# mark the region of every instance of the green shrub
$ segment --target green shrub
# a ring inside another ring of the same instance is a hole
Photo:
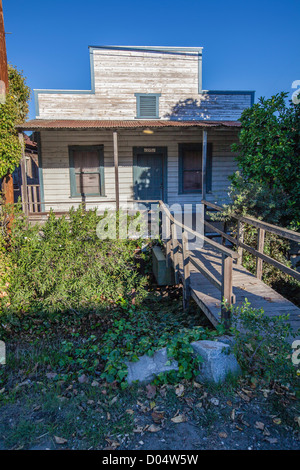
[[[13,226],[10,243],[11,273],[11,280],[8,291],[10,300],[9,308],[2,301],[2,308],[9,313],[27,313],[38,312],[51,313],[67,311],[71,309],[77,312],[89,311],[100,306],[109,306],[114,304],[121,298],[129,298],[134,290],[137,305],[143,299],[146,294],[144,287],[147,279],[139,273],[135,261],[135,249],[140,246],[141,241],[115,240],[99,240],[96,233],[96,226],[100,219],[95,210],[85,211],[80,208],[76,210],[72,209],[69,214],[69,220],[64,216],[57,219],[52,211],[43,228],[37,226],[27,227],[26,220],[22,217],[17,217]]]
[[[292,362],[291,357],[292,350],[288,340],[297,334],[293,333],[291,325],[287,321],[289,315],[275,316],[270,317],[264,314],[263,309],[253,309],[247,300],[241,307],[231,307],[233,325],[232,330],[235,337],[235,341],[234,350],[241,367],[257,379],[262,378],[269,383],[276,381],[290,383],[296,381],[296,369]]]

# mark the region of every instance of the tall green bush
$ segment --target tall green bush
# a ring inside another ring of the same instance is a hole
[[[22,149],[18,138],[18,134],[15,126],[24,122],[28,114],[28,101],[30,97],[30,90],[26,83],[21,71],[10,65],[9,64],[8,69],[9,87],[5,102],[6,103],[0,104],[0,178],[5,177],[8,173],[12,173],[19,164],[22,154]]]
[[[12,313],[41,312],[49,313],[62,312],[70,310],[77,312],[90,311],[99,307],[107,307],[114,304],[121,298],[131,298],[134,291],[136,304],[146,295],[144,287],[146,280],[138,271],[135,260],[135,249],[140,245],[142,241],[114,240],[99,240],[96,234],[96,227],[101,217],[97,215],[96,210],[86,212],[80,208],[76,210],[72,209],[69,214],[69,220],[64,216],[56,219],[52,212],[43,227],[26,227],[26,221],[21,217],[16,217],[12,230],[10,245],[11,269],[11,282],[8,290],[10,305],[6,310]]]
[[[260,98],[258,102],[243,112],[240,119],[242,127],[239,136],[239,143],[232,146],[232,150],[238,153],[236,157],[240,172],[232,177],[232,195],[236,210],[243,210],[243,206],[246,206],[247,212],[266,221],[280,224],[300,231],[300,104],[295,104],[290,101],[289,105],[286,104],[287,92],[273,95],[270,99]]]

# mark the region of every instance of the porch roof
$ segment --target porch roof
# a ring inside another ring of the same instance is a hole
[[[148,120],[76,120],[68,119],[70,120],[37,119],[30,120],[21,125],[17,126],[18,129],[26,131],[33,130],[51,129],[55,130],[62,129],[110,129],[114,130],[119,129],[154,128],[169,128],[192,127],[208,128],[211,127],[240,127],[241,123],[238,121],[192,121]]]

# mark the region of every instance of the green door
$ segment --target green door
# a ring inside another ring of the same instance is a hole
[[[135,200],[165,200],[166,186],[166,149],[162,148],[144,148],[136,147],[134,150],[134,161],[133,172],[134,190]]]

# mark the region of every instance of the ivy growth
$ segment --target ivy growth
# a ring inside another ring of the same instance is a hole
[[[28,101],[30,97],[30,89],[26,84],[22,72],[18,70],[9,64],[8,69],[9,87],[4,104],[0,104],[0,178],[12,173],[18,165],[22,155],[22,149],[18,138],[18,134],[15,126],[24,122],[28,114]]]

